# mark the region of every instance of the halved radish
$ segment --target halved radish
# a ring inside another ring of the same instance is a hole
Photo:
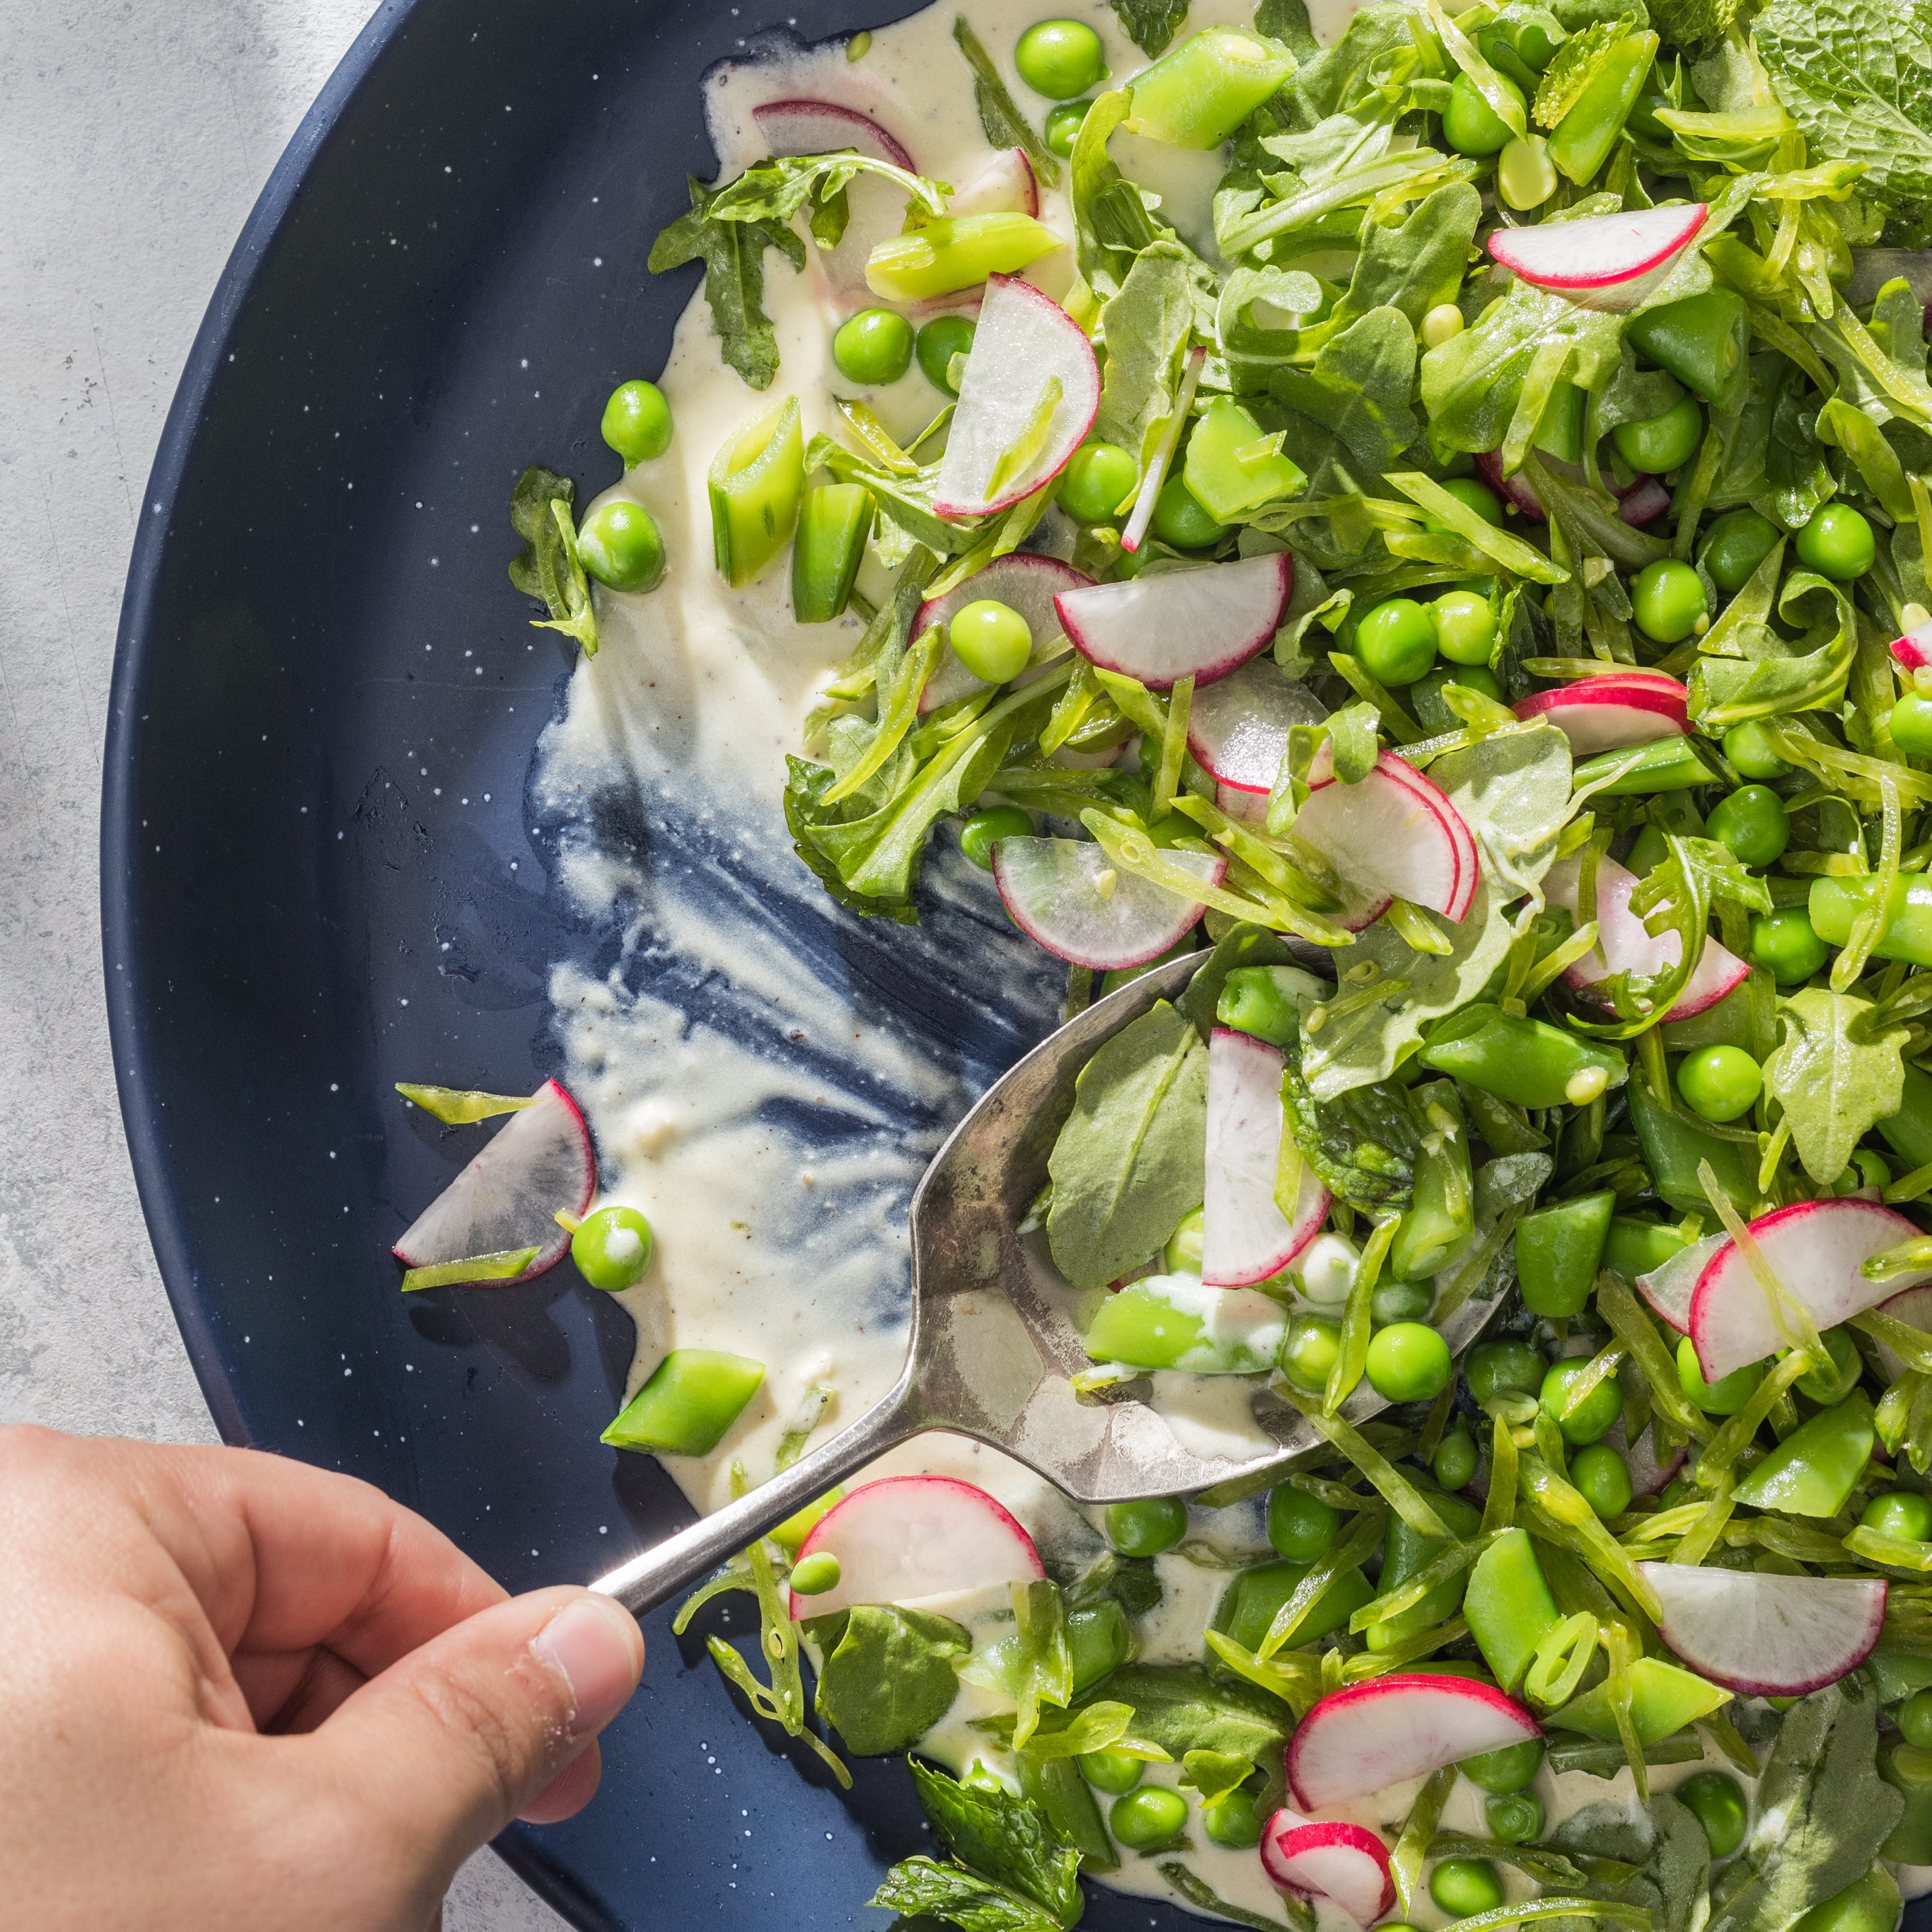
[[[1016,923],[1051,953],[1093,970],[1110,970],[1144,964],[1179,943],[1198,922],[1205,907],[1134,874],[1119,872],[1098,844],[1052,838],[1015,837],[998,839],[993,846],[994,874],[1003,900]],[[1164,859],[1210,888],[1219,885],[1227,867],[1225,856],[1175,849],[1162,854]]]
[[[1893,640],[1889,648],[1893,658],[1901,667],[1911,670],[1932,668],[1932,621],[1928,621]]]
[[[492,1286],[530,1280],[556,1264],[570,1246],[571,1235],[555,1219],[560,1211],[576,1220],[587,1213],[597,1186],[596,1162],[589,1131],[576,1102],[554,1080],[538,1089],[532,1104],[514,1114],[393,1245],[392,1252],[406,1268],[425,1268],[536,1247],[536,1258],[516,1276],[481,1276]]]
[[[1469,910],[1479,873],[1473,836],[1449,799],[1427,777],[1393,753],[1383,752],[1376,766],[1354,784],[1342,784],[1334,777],[1331,748],[1323,744],[1310,770],[1310,793],[1294,823],[1295,836],[1327,860],[1340,880],[1346,904],[1335,920],[1352,930],[1361,930],[1381,916],[1396,896],[1459,922]]]
[[[1100,404],[1100,380],[1093,348],[1086,334],[1062,308],[1036,288],[1015,276],[990,275],[934,488],[934,510],[942,518],[975,517],[1005,508],[1043,486],[1064,467],[1090,427]],[[1034,418],[1042,413],[1046,423],[1036,451],[1012,475],[999,474],[1005,454],[1037,427]],[[1049,413],[1045,409],[1047,384],[1057,379],[1060,392]]]
[[[1294,1732],[1286,1750],[1286,1775],[1296,1803],[1308,1810],[1340,1804],[1467,1758],[1540,1737],[1541,1729],[1529,1712],[1491,1685],[1464,1678],[1418,1672],[1395,1672],[1343,1688],[1319,1700]]]
[[[838,1558],[841,1580],[831,1590],[807,1597],[791,1594],[789,1612],[794,1619],[829,1614],[857,1604],[890,1604],[1009,1582],[1037,1582],[1046,1574],[1030,1536],[1000,1504],[982,1490],[956,1479],[930,1475],[884,1478],[855,1489],[819,1520],[799,1550],[798,1561],[824,1552]]]
[[[1564,732],[1576,758],[1640,745],[1688,731],[1687,688],[1677,680],[1659,672],[1628,671],[1583,678],[1562,687],[1533,694],[1512,706],[1517,717],[1526,721],[1540,716]]]
[[[1581,306],[1620,312],[1635,309],[1658,284],[1703,226],[1709,210],[1705,204],[1698,203],[1628,210],[1612,214],[1494,230],[1486,244],[1492,257],[1532,286],[1569,296]]]
[[[1380,1837],[1364,1827],[1346,1822],[1310,1822],[1284,1808],[1274,1813],[1264,1828],[1258,1852],[1267,1875],[1276,1888],[1303,1896],[1325,1898],[1361,1926],[1371,1926],[1390,1909],[1396,1897],[1388,1852]]]
[[[1268,1280],[1288,1267],[1319,1232],[1330,1204],[1330,1194],[1308,1162],[1303,1162],[1292,1221],[1282,1213],[1275,1198],[1285,1121],[1281,1095],[1285,1058],[1280,1050],[1250,1034],[1217,1026],[1210,1036],[1208,1070],[1202,1279],[1210,1286],[1242,1287]]]
[[[952,216],[998,212],[1017,212],[1037,218],[1040,211],[1037,177],[1024,150],[1017,147],[998,152],[964,185],[956,190],[948,204],[947,214]]]
[[[1598,987],[1615,973],[1625,971],[1652,976],[1676,965],[1682,956],[1682,940],[1674,931],[1653,937],[1629,906],[1639,880],[1627,869],[1606,856],[1598,861],[1595,905],[1600,934],[1597,948],[1564,970],[1565,982],[1574,990],[1599,1004],[1609,1004]],[[1717,1003],[1748,976],[1749,968],[1714,938],[1706,938],[1703,951],[1688,984],[1664,1018],[1676,1022],[1690,1018]],[[1544,876],[1544,889],[1549,902],[1579,918],[1581,860],[1557,861]]]
[[[1899,1280],[1874,1283],[1859,1274],[1860,1264],[1874,1255],[1919,1238],[1919,1229],[1902,1214],[1878,1203],[1847,1197],[1803,1202],[1775,1210],[1750,1223],[1749,1229],[1766,1262],[1786,1292],[1809,1310],[1820,1330],[1835,1326],[1900,1293]],[[1711,1382],[1771,1354],[1784,1340],[1772,1323],[1764,1289],[1742,1252],[1728,1240],[1706,1264],[1692,1299],[1690,1330],[1705,1379]],[[1932,1269],[1915,1273],[1906,1286],[1932,1279]]]
[[[1882,1579],[1785,1575],[1646,1561],[1637,1565],[1662,1604],[1658,1634],[1683,1663],[1712,1682],[1745,1696],[1802,1696],[1838,1680],[1865,1660],[1880,1636],[1888,1586]]]
[[[1649,524],[1668,508],[1672,499],[1670,492],[1652,476],[1641,475],[1627,486],[1618,486],[1606,476],[1602,480],[1618,500],[1620,520],[1638,528]],[[1513,503],[1522,514],[1537,522],[1547,521],[1541,501],[1527,478],[1520,470],[1504,476],[1499,451],[1478,453],[1473,459],[1479,473],[1491,488]],[[1588,485],[1582,466],[1556,458],[1540,448],[1535,453],[1539,463],[1553,474],[1580,487]]]
[[[916,172],[914,162],[904,146],[879,123],[856,110],[820,99],[790,98],[761,104],[752,110],[752,116],[773,158],[809,155],[848,149]],[[809,248],[832,288],[842,295],[867,295],[865,266],[872,246],[901,232],[906,196],[898,185],[879,176],[860,175],[847,188],[848,218],[844,233],[832,250]]]
[[[1090,586],[1094,580],[1056,559],[1019,551],[994,560],[944,596],[922,604],[914,622],[912,635],[917,637],[934,624],[947,625],[958,610],[975,601],[992,600],[1007,605],[1026,620],[1036,647],[1060,634],[1062,627],[1053,602],[1059,592]],[[919,700],[921,714],[988,688],[961,664],[948,642]]]
[[[1692,1300],[1705,1267],[1719,1249],[1726,1245],[1730,1238],[1720,1230],[1680,1250],[1652,1271],[1636,1278],[1635,1287],[1654,1312],[1680,1334],[1689,1333]]]
[[[1286,679],[1272,664],[1252,661],[1230,674],[1198,688],[1189,715],[1188,747],[1195,760],[1220,786],[1266,797],[1272,790],[1293,725],[1318,724],[1326,716],[1326,709],[1304,685]]]
[[[1056,598],[1062,625],[1076,649],[1098,667],[1134,677],[1152,690],[1166,691],[1186,676],[1195,676],[1198,689],[1238,670],[1272,641],[1293,588],[1292,556],[1282,552],[1098,585]]]
[[[1932,1285],[1910,1288],[1879,1305],[1880,1312],[1915,1329],[1932,1334]],[[1888,1381],[1896,1381],[1908,1366],[1889,1346],[1880,1341],[1876,1345]]]

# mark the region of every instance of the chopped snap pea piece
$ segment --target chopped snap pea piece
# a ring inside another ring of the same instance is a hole
[[[764,1381],[764,1364],[733,1354],[686,1348],[668,1353],[638,1392],[604,1432],[602,1440],[614,1446],[660,1454],[701,1456],[710,1454],[737,1420]]]

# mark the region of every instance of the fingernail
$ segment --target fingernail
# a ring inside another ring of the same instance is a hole
[[[572,1693],[573,1708],[568,1729],[572,1737],[582,1736],[600,1727],[620,1710],[632,1696],[638,1677],[637,1628],[629,1614],[611,1599],[592,1594],[580,1598],[551,1619],[532,1640],[531,1648],[538,1660],[562,1675]]]

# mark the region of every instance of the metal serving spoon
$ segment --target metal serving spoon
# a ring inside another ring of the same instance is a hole
[[[1073,1103],[1076,1076],[1100,1046],[1162,999],[1177,996],[1208,955],[1204,951],[1157,968],[1097,1003],[1032,1049],[989,1089],[941,1147],[911,1202],[913,1298],[908,1362],[890,1393],[861,1417],[771,1480],[610,1572],[591,1586],[640,1615],[682,1592],[721,1564],[896,1444],[926,1430],[945,1430],[981,1440],[1028,1466],[1078,1502],[1094,1504],[1196,1492],[1268,1473],[1327,1444],[1296,1409],[1259,1383],[1253,1384],[1250,1411],[1267,1445],[1244,1456],[1200,1453],[1152,1406],[1148,1378],[1116,1384],[1100,1398],[1076,1396],[1069,1378],[1092,1365],[1071,1316],[1075,1294],[1051,1265],[1042,1238],[1016,1232],[1046,1181],[1048,1156]],[[1458,1356],[1476,1340],[1503,1303],[1465,1300],[1444,1331]],[[1388,1406],[1364,1382],[1343,1410],[1357,1422]]]

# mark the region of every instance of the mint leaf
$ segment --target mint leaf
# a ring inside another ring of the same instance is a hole
[[[957,1663],[971,1652],[970,1634],[948,1618],[915,1609],[867,1604],[807,1621],[803,1628],[824,1654],[814,1706],[856,1755],[878,1755],[908,1750],[944,1717],[958,1693]]]
[[[919,1801],[947,1848],[970,1871],[1031,1901],[1053,1924],[1069,1928],[1079,1918],[1084,1902],[1077,1882],[1080,1856],[1071,1841],[1056,1829],[1040,1808],[1004,1790],[965,1786],[916,1759],[908,1762]]]
[[[1262,0],[1255,14],[1254,26],[1257,34],[1287,45],[1299,59],[1306,62],[1318,56],[1322,50],[1313,33],[1305,0]]]
[[[941,1865],[925,1857],[914,1857],[892,1867],[869,1904],[911,1918],[929,1917],[949,1922],[965,1932],[1053,1932],[1060,1923],[1030,1900],[956,1865]]]
[[[1739,0],[1649,0],[1648,10],[1651,22],[1664,41],[1695,53],[1724,38],[1740,11]]]
[[[1828,1185],[1844,1171],[1858,1140],[1878,1121],[1895,1114],[1901,1102],[1906,1028],[1900,1026],[1873,1030],[1862,1024],[1876,1011],[1870,1000],[1808,986],[1781,1002],[1783,1040],[1764,1064],[1766,1090],[1781,1105],[1800,1159],[1814,1180]]]
[[[1189,0],[1109,0],[1128,37],[1150,58],[1157,58],[1166,50],[1187,16]]]
[[[806,264],[805,242],[794,230],[782,223],[754,220],[712,220],[709,212],[713,196],[694,176],[688,182],[693,206],[687,214],[662,230],[653,242],[647,263],[652,273],[664,272],[699,258],[705,263],[705,294],[722,358],[751,388],[761,390],[770,386],[780,360],[773,325],[762,307],[764,251],[776,248],[800,271]]]
[[[990,146],[997,149],[1019,147],[1024,150],[1036,175],[1049,187],[1059,184],[1060,163],[1021,112],[982,43],[962,15],[956,19],[952,37],[974,75],[974,98],[983,132]]]

